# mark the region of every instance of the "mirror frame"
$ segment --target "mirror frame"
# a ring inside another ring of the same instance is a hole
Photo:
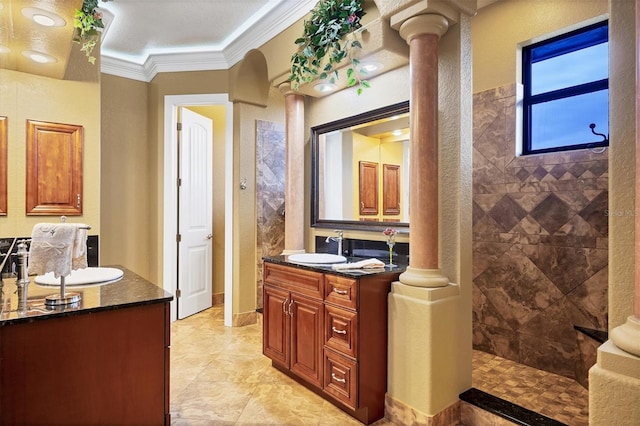
[[[318,198],[319,178],[318,160],[319,152],[319,139],[321,134],[330,132],[405,113],[409,113],[409,100],[387,106],[353,116],[316,126],[311,128],[311,189],[310,193],[311,197],[311,227],[341,229],[368,230],[382,230],[387,227],[405,229],[408,233],[409,223],[403,222],[368,222],[349,220],[328,220],[319,218],[319,202]]]

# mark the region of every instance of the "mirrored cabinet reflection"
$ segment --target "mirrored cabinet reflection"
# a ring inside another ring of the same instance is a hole
[[[408,103],[402,103],[312,128],[312,173],[313,179],[312,192],[313,226],[340,226],[353,228],[370,225],[375,222],[379,225],[408,226],[409,218],[408,186],[409,156],[409,124]]]

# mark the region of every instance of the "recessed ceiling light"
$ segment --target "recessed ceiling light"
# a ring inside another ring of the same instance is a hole
[[[45,53],[31,50],[27,50],[22,52],[23,55],[28,58],[35,62],[44,64],[47,63],[54,63],[58,60],[54,57]]]
[[[366,73],[370,73],[379,70],[383,68],[383,64],[379,62],[362,62],[360,65],[359,69],[364,72]]]
[[[59,15],[55,13],[43,9],[30,7],[28,8],[23,8],[22,11],[23,16],[27,17],[35,22],[40,25],[48,27],[61,27],[66,25],[66,21]]]
[[[314,90],[318,91],[323,93],[332,91],[336,89],[337,87],[335,84],[331,83],[319,83],[315,85],[314,86]]]
[[[391,133],[395,136],[398,136],[402,134],[403,132],[403,130],[402,129],[398,129],[396,130],[395,130]]]

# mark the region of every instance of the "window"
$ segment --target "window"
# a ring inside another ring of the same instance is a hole
[[[605,21],[531,45],[523,47],[523,154],[528,154],[608,146],[608,93],[608,23]]]

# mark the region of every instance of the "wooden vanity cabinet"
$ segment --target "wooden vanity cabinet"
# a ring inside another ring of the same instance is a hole
[[[322,299],[322,289],[323,279],[322,274],[306,271],[298,275],[296,269],[270,264],[265,268],[265,282],[263,298],[263,353],[281,367],[294,373],[308,382],[317,386],[322,386],[322,361],[323,321],[324,309]]]
[[[263,353],[272,359],[272,364],[341,408],[365,424],[373,423],[384,416],[384,403],[387,384],[387,299],[391,282],[397,280],[399,273],[381,273],[352,278],[330,273],[322,273],[292,266],[264,261],[263,317]]]

